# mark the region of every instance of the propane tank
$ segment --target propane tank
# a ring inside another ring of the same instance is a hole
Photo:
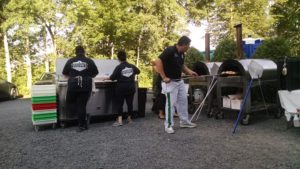
[[[285,56],[283,67],[282,71],[282,75],[285,76],[287,75],[287,69],[286,64],[287,56]]]
[[[197,102],[197,103],[202,101],[204,97],[204,94],[202,90],[197,88],[198,89],[195,89],[193,94],[194,98],[194,101]]]

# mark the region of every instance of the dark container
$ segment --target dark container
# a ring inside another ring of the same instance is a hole
[[[147,96],[147,88],[138,88],[138,110],[137,117],[145,117],[145,111]]]

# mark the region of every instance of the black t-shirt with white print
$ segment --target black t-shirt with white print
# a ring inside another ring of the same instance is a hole
[[[114,70],[110,77],[111,80],[117,80],[116,91],[118,93],[127,94],[136,92],[135,91],[135,75],[139,74],[140,72],[140,71],[136,66],[131,64],[127,62],[121,62]]]
[[[79,91],[90,91],[91,89],[91,79],[97,75],[98,74],[98,70],[93,60],[84,56],[77,56],[68,60],[65,65],[62,73],[65,75],[69,76],[68,85],[69,88],[72,89]],[[82,76],[82,80],[79,79],[78,76]]]
[[[184,58],[185,58],[184,53],[179,53],[177,50],[176,45],[174,45],[166,48],[159,57],[161,59],[166,76],[170,78],[171,79],[179,79],[181,78],[182,68],[183,70]]]

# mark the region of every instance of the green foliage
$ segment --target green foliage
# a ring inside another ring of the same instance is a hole
[[[149,66],[144,64],[140,64],[140,65],[139,69],[142,70],[140,75],[139,76],[139,86],[141,87],[145,87],[149,88],[152,87],[152,70],[151,66]]]
[[[275,28],[275,30],[278,36],[285,38],[291,49],[291,54],[294,56],[300,56],[300,2],[297,0],[283,0],[285,1],[281,2],[274,3],[276,4],[272,6],[272,12],[276,19]]]
[[[241,1],[233,0],[215,0],[215,2],[210,13],[208,17],[208,29],[211,34],[211,40],[212,44],[217,44],[224,38],[228,36],[233,39],[235,38],[236,31],[234,27],[236,24],[241,23],[243,27],[243,37],[247,37],[247,35],[252,35],[253,38],[260,37],[264,38],[268,36],[272,30],[271,27],[273,22],[273,18],[267,13],[268,9],[268,1],[264,0],[245,0]]]
[[[1,29],[0,34],[2,34],[3,27],[3,23],[6,21],[6,17],[4,13],[6,6],[10,0],[1,0],[0,3],[0,31]]]
[[[26,66],[22,64],[21,64],[16,67],[15,68],[12,72],[12,83],[14,83],[18,88],[20,94],[27,95],[31,92],[26,88],[26,78],[27,80],[26,73]]]
[[[192,68],[194,63],[198,62],[196,61],[200,61],[204,60],[204,57],[196,48],[192,47],[186,52],[185,63],[189,68]]]
[[[205,17],[209,23],[209,19],[211,15],[211,11],[213,10],[214,0],[209,0],[211,1],[205,0],[188,0],[190,1],[185,1],[182,3],[185,7],[189,16],[189,18],[192,22],[200,24],[200,21],[204,19]]]
[[[32,83],[35,84],[41,77],[45,72],[45,66],[40,64],[33,64],[32,67]]]
[[[2,47],[4,45],[1,45],[0,48],[0,78],[5,79],[6,79],[5,63],[4,50]]]
[[[257,49],[253,56],[253,58],[266,58],[274,60],[282,59],[286,56],[290,57],[290,51],[289,46],[286,39],[282,38],[273,38],[271,39],[267,39],[263,41],[263,42]]]
[[[117,50],[124,49],[128,52],[130,62],[138,65],[142,72],[139,77],[140,87],[151,87],[152,72],[149,62],[158,56],[166,46],[175,44],[180,35],[187,34],[185,26],[190,21],[198,24],[205,18],[209,24],[207,30],[211,35],[211,43],[218,44],[215,54],[215,59],[219,61],[235,57],[235,30],[234,25],[239,22],[243,24],[243,36],[250,34],[254,37],[268,37],[274,30],[270,27],[274,21],[272,15],[268,15],[268,1],[262,0],[246,0],[242,1],[232,0],[180,0],[176,1],[172,0],[157,1],[145,0],[72,0],[2,0],[0,4],[0,27],[8,32],[10,55],[13,71],[13,80],[20,85],[21,91],[28,92],[24,86],[26,79],[26,72],[24,64],[24,54],[29,54],[32,61],[32,78],[33,84],[45,70],[44,63],[46,58],[50,59],[50,70],[54,70],[56,57],[70,57],[74,55],[74,47],[78,44],[85,46],[88,56],[95,58],[108,58],[115,57]],[[274,10],[273,14],[278,17],[276,32],[288,40],[288,45],[292,47],[292,54],[299,54],[299,29],[299,2],[294,0],[286,0],[286,3],[278,3],[278,11]],[[196,60],[203,60],[203,56],[195,49],[191,48],[187,53],[186,64],[190,67]],[[4,66],[4,53],[1,45],[0,50],[0,76],[5,75]],[[47,48],[54,48],[52,52],[45,54]],[[44,35],[47,31],[48,37]]]
[[[228,38],[224,38],[217,46],[215,50],[214,57],[214,61],[221,61],[221,62],[227,59],[232,59],[236,58],[236,42],[232,39]]]

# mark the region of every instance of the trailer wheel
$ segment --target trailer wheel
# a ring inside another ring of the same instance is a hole
[[[10,99],[17,99],[17,98],[19,94],[18,93],[18,89],[16,88],[12,88],[10,92]]]
[[[211,112],[208,112],[207,115],[208,118],[212,118],[213,114],[212,110]]]
[[[220,111],[221,112],[217,112],[215,116],[215,119],[224,119],[224,112]]]
[[[244,125],[249,125],[250,118],[250,114],[249,114],[245,115],[245,117],[241,120],[241,124]]]

